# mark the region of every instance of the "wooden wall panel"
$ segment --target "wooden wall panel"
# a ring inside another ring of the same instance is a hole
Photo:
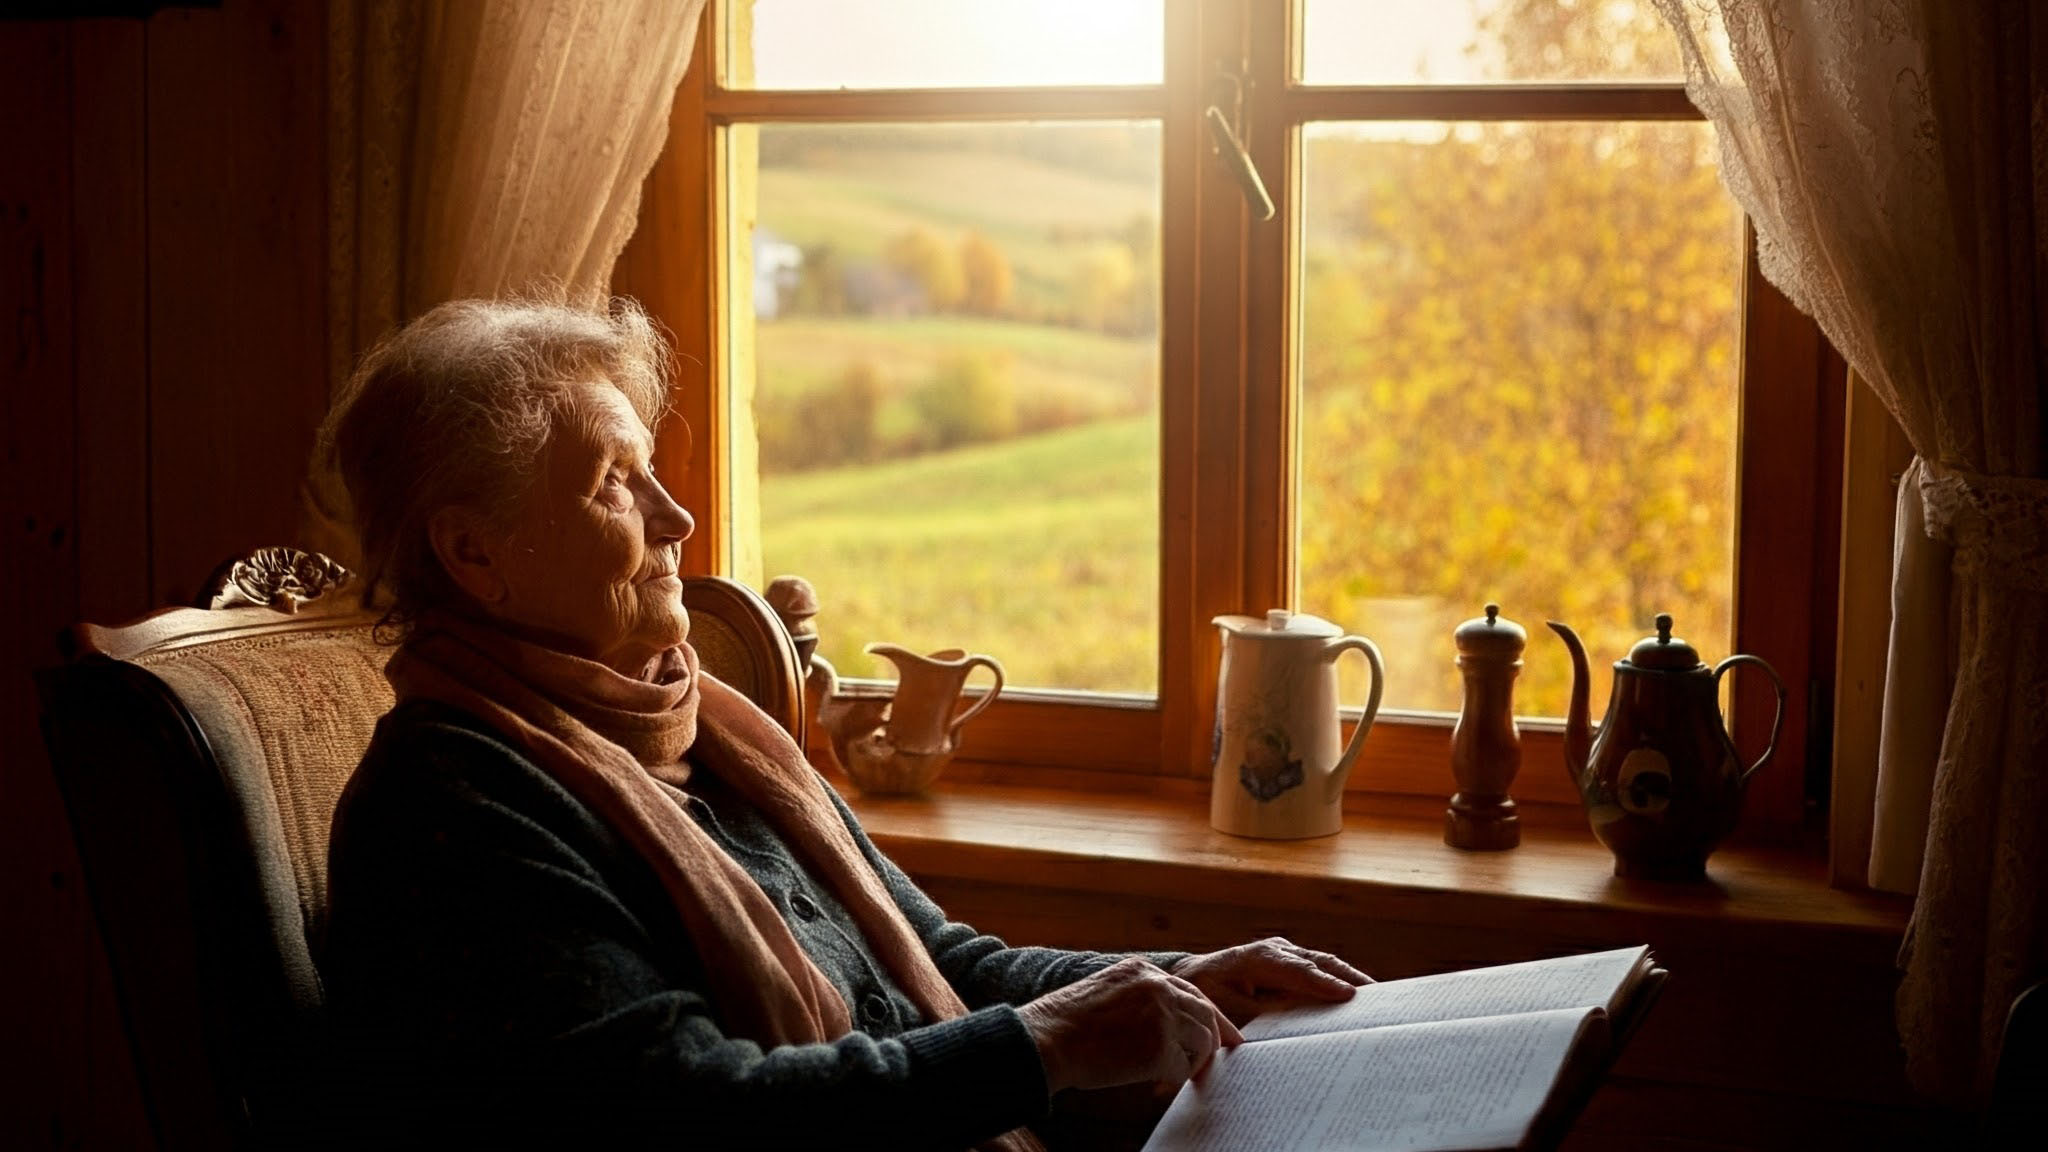
[[[78,592],[77,522],[73,462],[77,435],[72,344],[70,41],[63,25],[40,24],[11,29],[0,40],[0,105],[27,114],[0,116],[0,295],[0,360],[6,375],[0,390],[0,632],[9,648],[0,675],[0,845],[9,865],[0,871],[0,923],[12,928],[0,953],[0,1034],[15,1053],[85,1052],[77,1032],[86,1015],[88,990],[79,960],[91,940],[65,824],[36,734],[36,708],[28,668],[54,661],[56,628],[76,612]],[[89,1092],[84,1061],[16,1060],[0,1093],[0,1146],[31,1146],[29,1140],[77,1138],[70,1120],[82,1117]]]
[[[8,641],[31,661],[55,656],[54,636],[41,622],[75,612],[77,572],[73,447],[76,437],[72,351],[69,39],[63,25],[30,25],[0,42],[0,101],[30,114],[0,116],[0,261],[0,362],[8,373],[0,398],[0,458],[7,465],[0,487],[8,512],[0,547],[5,563],[0,612],[6,613]],[[16,709],[24,698],[20,667],[11,667],[0,706]]]
[[[79,616],[96,621],[124,619],[157,604],[150,582],[147,255],[145,199],[145,25],[139,21],[79,21],[71,26],[73,141],[73,275],[77,328],[73,343],[79,411],[84,415],[77,460]]]
[[[138,20],[75,21],[71,32],[73,347],[77,425],[76,453],[77,599],[73,615],[84,620],[123,620],[155,606],[150,574],[145,177],[145,25]],[[69,844],[64,849],[73,888],[67,910],[78,919],[65,933],[77,946],[64,960],[78,988],[57,1024],[76,1059],[52,1065],[79,1087],[63,1098],[54,1126],[84,1148],[148,1148],[151,1139],[107,962]],[[50,825],[60,836],[69,830],[61,814],[53,810]]]
[[[148,28],[148,296],[153,570],[159,599],[186,602],[219,560],[252,547],[292,542],[298,518],[298,488],[327,398],[325,326],[324,6],[253,0],[212,11],[168,10],[151,18]]]
[[[0,22],[0,257],[0,586],[0,950],[0,1032],[11,1060],[0,1082],[0,1148],[150,1148],[150,1135],[61,800],[39,740],[30,671],[57,661],[57,632],[77,620],[116,621],[192,593],[214,563],[238,548],[289,540],[296,522],[296,488],[325,399],[325,6],[277,0],[229,0],[218,9],[164,12],[147,19]]]

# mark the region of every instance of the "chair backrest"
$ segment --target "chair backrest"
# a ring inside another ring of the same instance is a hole
[[[760,595],[742,583],[718,577],[685,577],[682,598],[690,617],[689,642],[698,654],[701,667],[757,704],[803,744],[807,721],[803,658],[791,634],[790,623]]]
[[[44,729],[108,953],[151,1121],[162,1149],[248,1147],[299,1115],[323,997],[317,965],[326,901],[326,851],[333,808],[394,695],[381,672],[391,649],[378,641],[373,617],[316,601],[305,611],[285,611],[307,598],[301,589],[227,596],[240,607],[168,609],[121,628],[79,627],[70,663],[40,674]],[[752,698],[791,732],[802,732],[804,703],[795,647],[767,603],[742,585],[715,577],[689,577],[683,589],[703,667]],[[218,587],[200,602],[219,602]]]

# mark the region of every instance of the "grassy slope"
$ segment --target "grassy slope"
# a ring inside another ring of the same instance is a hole
[[[807,167],[765,165],[759,174],[763,225],[798,244],[831,241],[850,254],[873,256],[890,237],[916,224],[947,230],[977,229],[1008,246],[1041,240],[1055,232],[1115,235],[1131,217],[1157,213],[1157,190],[1147,185],[1099,178],[1085,171],[996,152],[817,152],[806,158]]]
[[[1019,302],[1043,305],[1063,293],[1077,260],[1093,240],[1118,236],[1133,217],[1157,215],[1158,192],[1149,185],[1094,177],[1086,172],[998,152],[943,153],[886,151],[875,153],[821,150],[806,158],[807,167],[764,166],[759,176],[760,225],[798,246],[828,243],[848,258],[874,260],[891,239],[918,226],[952,237],[975,229],[999,243],[1011,263]]]
[[[1000,658],[1016,683],[1149,692],[1155,681],[1157,556],[1157,424],[1144,417],[1089,424],[1057,433],[907,460],[762,479],[763,556],[769,573],[797,572],[814,581],[822,600],[823,653],[848,675],[887,671],[859,648],[874,639],[925,649],[961,645]],[[796,165],[764,165],[760,175],[761,225],[799,246],[830,242],[846,259],[874,258],[891,238],[920,225],[950,236],[976,229],[1000,243],[1011,262],[1020,302],[1056,299],[1091,244],[1120,234],[1132,218],[1157,212],[1156,188],[1007,153],[818,148]],[[971,352],[1005,363],[1017,397],[1072,397],[1078,411],[1121,412],[1154,407],[1158,342],[1024,323],[957,317],[881,318],[783,317],[758,327],[759,372],[764,395],[804,395],[864,359],[878,367],[893,407],[951,356]]]
[[[821,599],[822,650],[845,675],[874,675],[887,669],[859,650],[868,641],[885,640],[924,650],[958,645],[1002,660],[1013,682],[1119,691],[1151,691],[1155,682],[1157,558],[1157,430],[1150,418],[1099,423],[1042,436],[873,466],[766,478],[763,484],[764,555],[768,573],[796,572],[813,581]]]

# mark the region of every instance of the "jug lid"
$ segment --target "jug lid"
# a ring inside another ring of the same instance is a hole
[[[1263,618],[1241,615],[1223,615],[1215,617],[1212,622],[1226,631],[1238,635],[1302,639],[1332,639],[1343,635],[1343,630],[1331,622],[1313,615],[1276,608],[1268,610]]]
[[[1660,613],[1655,618],[1658,635],[1643,638],[1630,651],[1627,662],[1640,669],[1667,670],[1688,670],[1700,667],[1702,662],[1696,650],[1684,640],[1671,635],[1672,617],[1667,613]]]
[[[1508,660],[1519,659],[1526,645],[1527,633],[1522,626],[1499,615],[1498,603],[1485,604],[1485,616],[1465,621],[1454,630],[1454,640],[1459,651],[1464,654]]]

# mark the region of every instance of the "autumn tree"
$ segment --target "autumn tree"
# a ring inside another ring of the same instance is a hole
[[[917,286],[930,309],[937,312],[951,312],[959,308],[966,294],[966,282],[955,250],[931,230],[920,226],[909,229],[893,237],[884,251],[884,263]]]
[[[1731,632],[1737,306],[1741,267],[1739,215],[1716,180],[1710,135],[1696,123],[1446,124],[1438,135],[1317,129],[1306,142],[1300,565],[1304,606],[1347,620],[1369,619],[1375,606],[1421,595],[1434,597],[1426,682],[1400,685],[1401,706],[1456,708],[1459,688],[1449,651],[1449,629],[1493,599],[1526,625],[1557,617],[1577,626],[1595,655],[1620,655],[1660,610],[1676,614],[1681,631],[1711,649]],[[1525,0],[1499,15],[1499,63],[1508,76],[1553,75],[1575,52],[1614,51],[1615,37],[1668,37],[1653,15],[1617,27],[1616,6]],[[1522,711],[1561,713],[1569,673],[1554,641],[1537,631],[1517,697]]]
[[[1069,298],[1078,326],[1111,333],[1128,334],[1136,329],[1140,311],[1138,295],[1142,287],[1135,260],[1130,249],[1121,243],[1103,242],[1088,247],[1076,260],[1070,273]]]
[[[1013,276],[1009,260],[1000,246],[980,231],[970,231],[962,239],[959,252],[959,265],[963,279],[963,305],[966,311],[985,316],[999,316],[1006,313],[1010,305],[1013,286]]]

